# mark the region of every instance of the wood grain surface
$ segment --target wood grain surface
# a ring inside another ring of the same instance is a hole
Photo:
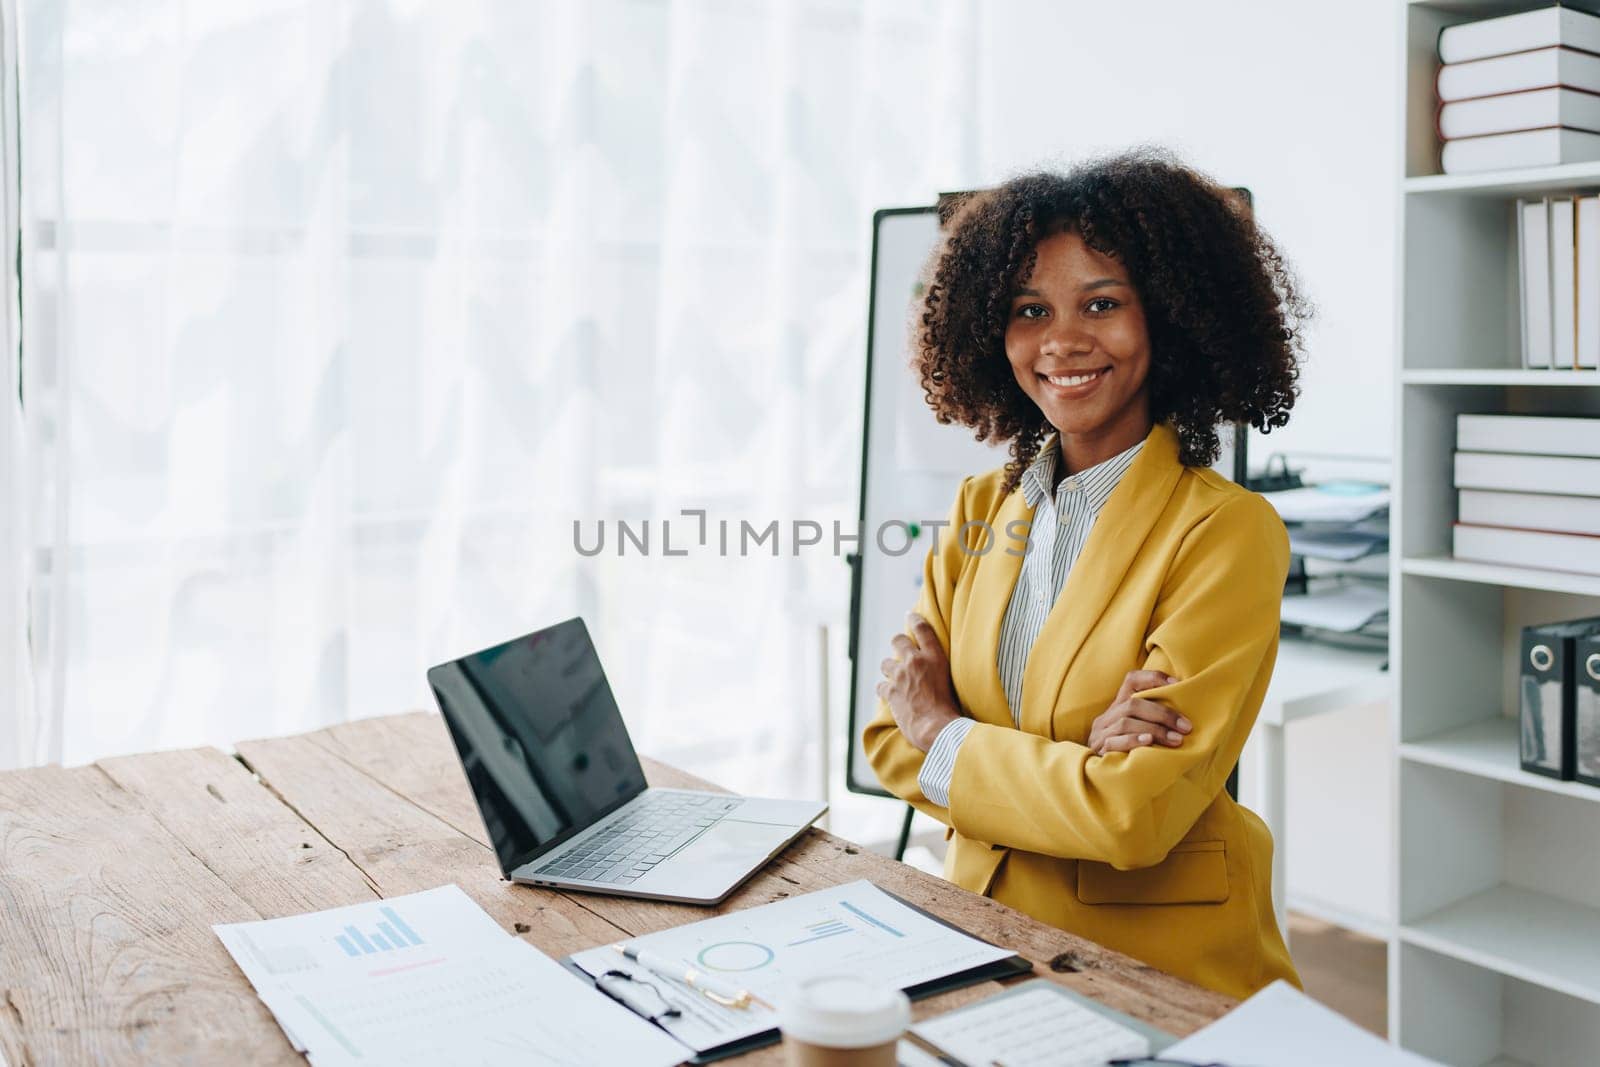
[[[211,924],[298,913],[456,883],[507,930],[556,957],[590,946],[862,878],[1035,962],[1036,973],[1173,1033],[1183,1035],[1224,1013],[1232,1002],[822,831],[810,830],[717,909],[536,889],[503,878],[442,722],[436,714],[416,713],[354,722],[299,736],[242,742],[236,758],[210,748],[122,757],[71,770],[43,768],[0,774],[0,1054],[8,1064],[301,1062],[210,929]],[[987,983],[918,1002],[919,1018],[989,995],[1000,987]],[[649,781],[656,786],[715,788],[681,771],[646,760]],[[781,1064],[781,1049],[769,1047],[738,1059],[739,1064]]]
[[[0,774],[0,979],[11,1022],[20,1063],[236,1063],[245,1049],[254,1063],[292,1063],[299,1060],[209,927],[212,923],[249,920],[260,916],[175,838],[139,803],[94,766],[68,770],[45,768]]]

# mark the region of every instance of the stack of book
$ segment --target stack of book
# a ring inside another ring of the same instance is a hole
[[[1600,195],[1518,201],[1517,218],[1523,366],[1536,369],[1600,369]]]
[[[1439,36],[1438,131],[1443,144],[1441,166],[1446,174],[1554,165],[1600,159],[1600,17],[1569,7],[1551,7],[1446,27]]]
[[[1464,414],[1458,416],[1454,484],[1459,491],[1458,520],[1453,529],[1453,554],[1459,559],[1600,576],[1600,418]]]

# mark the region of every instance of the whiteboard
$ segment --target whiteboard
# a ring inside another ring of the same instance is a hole
[[[922,271],[940,237],[936,206],[882,209],[874,213],[859,515],[862,541],[852,559],[851,623],[848,642],[851,674],[846,783],[850,791],[889,797],[866,760],[860,733],[876,714],[880,662],[889,655],[889,640],[905,630],[905,615],[916,607],[931,537],[925,524],[946,519],[962,478],[1003,466],[1010,456],[1006,447],[980,444],[965,426],[939,424],[925,401],[916,375],[910,366],[913,310],[920,306]],[[1243,477],[1245,435],[1230,428],[1222,432],[1223,454],[1214,468],[1228,477]],[[906,528],[920,527],[914,538]],[[1236,191],[1249,202],[1248,190]]]
[[[874,214],[860,502],[861,543],[853,561],[853,592],[849,650],[852,662],[847,785],[851,791],[888,796],[865,759],[860,732],[876,713],[880,663],[889,653],[889,640],[905,630],[905,615],[916,607],[931,536],[926,523],[946,519],[962,477],[1005,465],[1008,450],[978,443],[967,427],[939,424],[926,403],[915,372],[910,367],[911,318],[921,299],[921,271],[939,240],[938,211],[932,207],[882,209]]]

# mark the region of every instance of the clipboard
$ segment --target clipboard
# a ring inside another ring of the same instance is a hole
[[[1035,967],[1031,961],[1019,955],[1013,956],[907,987],[903,990],[911,1000],[919,1000],[944,992],[988,981],[1005,979],[1031,973]],[[698,1065],[710,1063],[778,1043],[781,1039],[780,1030],[776,1027],[703,1050],[683,1045],[691,1054],[685,1062]],[[995,945],[936,915],[873,883],[877,889],[903,906],[942,926],[991,945]],[[598,989],[596,980],[569,956],[560,959],[560,964],[603,996],[608,995]]]

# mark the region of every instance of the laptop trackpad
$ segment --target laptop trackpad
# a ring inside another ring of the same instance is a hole
[[[746,868],[761,861],[780,847],[797,832],[795,827],[742,821],[732,818],[724,818],[672,857],[671,864],[690,863],[699,866],[733,866]]]

